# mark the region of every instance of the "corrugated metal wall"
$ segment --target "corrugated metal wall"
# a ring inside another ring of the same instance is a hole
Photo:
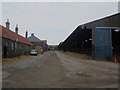
[[[96,28],[96,30],[94,32],[94,36],[95,50],[95,58],[98,59],[106,59],[110,57],[112,57],[112,39],[111,30],[108,28]]]

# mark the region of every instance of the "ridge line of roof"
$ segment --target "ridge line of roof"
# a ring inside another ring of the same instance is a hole
[[[21,35],[17,34],[13,31],[9,29],[8,29],[5,27],[1,25],[0,26],[1,29],[0,29],[3,33],[2,29],[3,31],[3,29],[7,31],[7,30],[13,34],[17,36],[15,39],[18,37],[18,38],[20,41],[19,42],[29,45],[33,46],[32,45],[31,41],[30,43],[29,40]],[[4,35],[2,33],[1,37],[2,37],[15,41],[15,40],[9,37],[2,36]]]

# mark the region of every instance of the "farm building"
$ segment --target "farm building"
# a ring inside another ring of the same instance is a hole
[[[66,50],[77,52],[90,54],[91,55],[97,59],[106,59],[112,57],[113,55],[117,55],[120,54],[120,13],[118,13],[113,15],[97,20],[81,25],[78,26],[68,37],[65,41],[60,43],[58,47],[60,48],[58,49],[61,49],[65,51]]]
[[[6,25],[6,27],[0,25],[0,33],[1,31],[0,37],[2,41],[2,57],[5,58],[10,57],[14,57],[19,56],[25,54],[29,54],[29,50],[30,51],[32,47],[32,43],[30,43],[27,39],[22,36],[18,34],[18,26],[16,26],[15,31],[16,32],[11,31],[10,29],[10,25],[9,20],[7,20]]]
[[[42,41],[44,40],[41,40],[34,35],[34,34],[33,32],[29,38],[28,36],[28,40],[32,43],[34,48],[38,47],[36,46],[41,46],[44,52],[45,51],[46,51],[48,47],[47,42],[46,40]]]

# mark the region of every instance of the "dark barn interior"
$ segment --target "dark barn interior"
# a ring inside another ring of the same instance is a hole
[[[91,54],[92,50],[91,52],[92,48],[92,29],[85,29],[87,28],[82,29],[79,25],[73,32],[64,42],[60,43],[58,47],[60,48],[58,49],[61,49],[65,51],[67,50],[68,51],[72,51],[80,53],[86,53]]]
[[[88,29],[86,28],[82,29],[79,25],[69,36],[65,41],[59,44],[58,48],[61,50],[75,52],[80,53],[84,53],[90,55],[92,55],[92,29]],[[112,43],[113,51],[113,55],[120,55],[120,31],[116,31],[115,29],[112,29]]]
[[[107,28],[108,26],[112,32],[107,31],[109,32],[104,31],[103,34],[109,35],[102,37],[106,39],[105,40],[103,40],[104,41],[103,44],[105,46],[100,47],[98,44],[98,49],[103,48],[103,49],[103,53],[105,51],[107,52],[101,54],[102,50],[97,50],[99,56],[99,54],[99,53],[102,55],[104,54],[107,55],[111,53],[112,56],[120,56],[120,31],[116,30],[117,29],[119,29],[120,30],[120,24],[119,19],[120,21],[119,17],[120,19],[120,13],[119,13],[106,17],[90,22],[89,22],[85,24],[79,25],[68,37],[65,41],[60,43],[58,46],[58,47],[60,50],[69,51],[77,52],[82,53],[88,54],[94,56],[92,57],[96,57],[98,55],[94,53],[96,52],[96,51],[95,42],[96,41],[99,43],[100,38],[98,38],[98,40],[96,40],[95,36],[95,32],[94,30],[96,30],[96,27],[101,27],[99,28],[103,27]],[[105,41],[106,40],[108,40],[109,44],[107,45],[106,41]],[[112,36],[112,39],[111,36],[110,37],[109,34],[110,32]],[[108,48],[104,48],[104,47],[105,47],[109,47]],[[99,33],[99,34],[100,35],[102,32]],[[103,35],[99,36],[101,37]],[[100,56],[100,57],[104,57],[102,56]],[[93,42],[91,41],[94,40]],[[112,40],[112,45],[111,43]],[[93,33],[92,32],[93,29]],[[92,38],[93,36],[93,40]],[[101,39],[101,43],[102,41]],[[105,37],[108,37],[106,38]],[[106,46],[105,44],[106,43]]]
[[[112,41],[113,51],[113,55],[120,55],[120,30],[112,30]]]

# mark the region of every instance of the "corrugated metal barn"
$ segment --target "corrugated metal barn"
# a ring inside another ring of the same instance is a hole
[[[69,35],[65,41],[60,43],[58,47],[60,48],[58,49],[61,49],[65,51],[67,50],[77,52],[89,54],[96,58],[97,59],[105,59],[110,58],[114,55],[119,55],[120,53],[120,30],[119,32],[120,28],[120,13],[118,13],[113,15],[97,20],[81,25],[80,25]]]

